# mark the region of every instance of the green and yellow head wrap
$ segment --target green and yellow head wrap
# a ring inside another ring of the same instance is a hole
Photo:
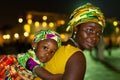
[[[58,45],[59,48],[61,45],[61,40],[60,35],[56,32],[52,30],[41,30],[35,34],[34,38],[34,42],[38,42],[42,40],[48,39],[52,39],[56,41]]]
[[[66,30],[67,31],[73,31],[73,28],[77,26],[82,23],[89,22],[95,22],[101,25],[103,29],[105,25],[105,21],[104,16],[100,9],[97,7],[96,7],[89,3],[87,3],[83,5],[74,10],[70,17],[70,22],[69,20],[68,26]]]

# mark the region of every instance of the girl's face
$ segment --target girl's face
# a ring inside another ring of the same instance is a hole
[[[96,23],[92,22],[87,22],[89,23],[84,23],[80,25],[77,27],[77,31],[76,40],[79,45],[81,49],[88,49],[89,50],[94,47],[99,43],[101,34],[102,33],[102,29],[100,25]]]
[[[51,39],[47,39],[43,40],[37,43],[36,46],[35,51],[37,58],[41,61],[39,62],[44,62],[42,63],[49,61],[55,53],[58,47],[57,42],[55,40]]]

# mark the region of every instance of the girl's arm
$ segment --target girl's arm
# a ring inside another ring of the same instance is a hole
[[[62,80],[62,74],[52,74],[43,68],[41,67],[37,67],[34,71],[38,76],[44,80]]]

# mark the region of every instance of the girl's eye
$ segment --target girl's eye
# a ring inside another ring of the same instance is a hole
[[[44,50],[48,50],[48,49],[45,45],[43,48]]]
[[[51,50],[51,54],[54,54],[56,52],[52,51]]]

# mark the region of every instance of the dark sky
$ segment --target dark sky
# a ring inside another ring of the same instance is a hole
[[[105,17],[109,18],[110,17],[115,17],[120,18],[120,0],[0,0],[0,27],[1,27],[6,24],[11,24],[17,22],[18,17],[22,15],[27,11],[39,11],[50,12],[65,13],[69,15],[74,9],[80,5],[85,4],[83,3],[89,2],[96,6],[100,7],[100,8],[104,13]]]

